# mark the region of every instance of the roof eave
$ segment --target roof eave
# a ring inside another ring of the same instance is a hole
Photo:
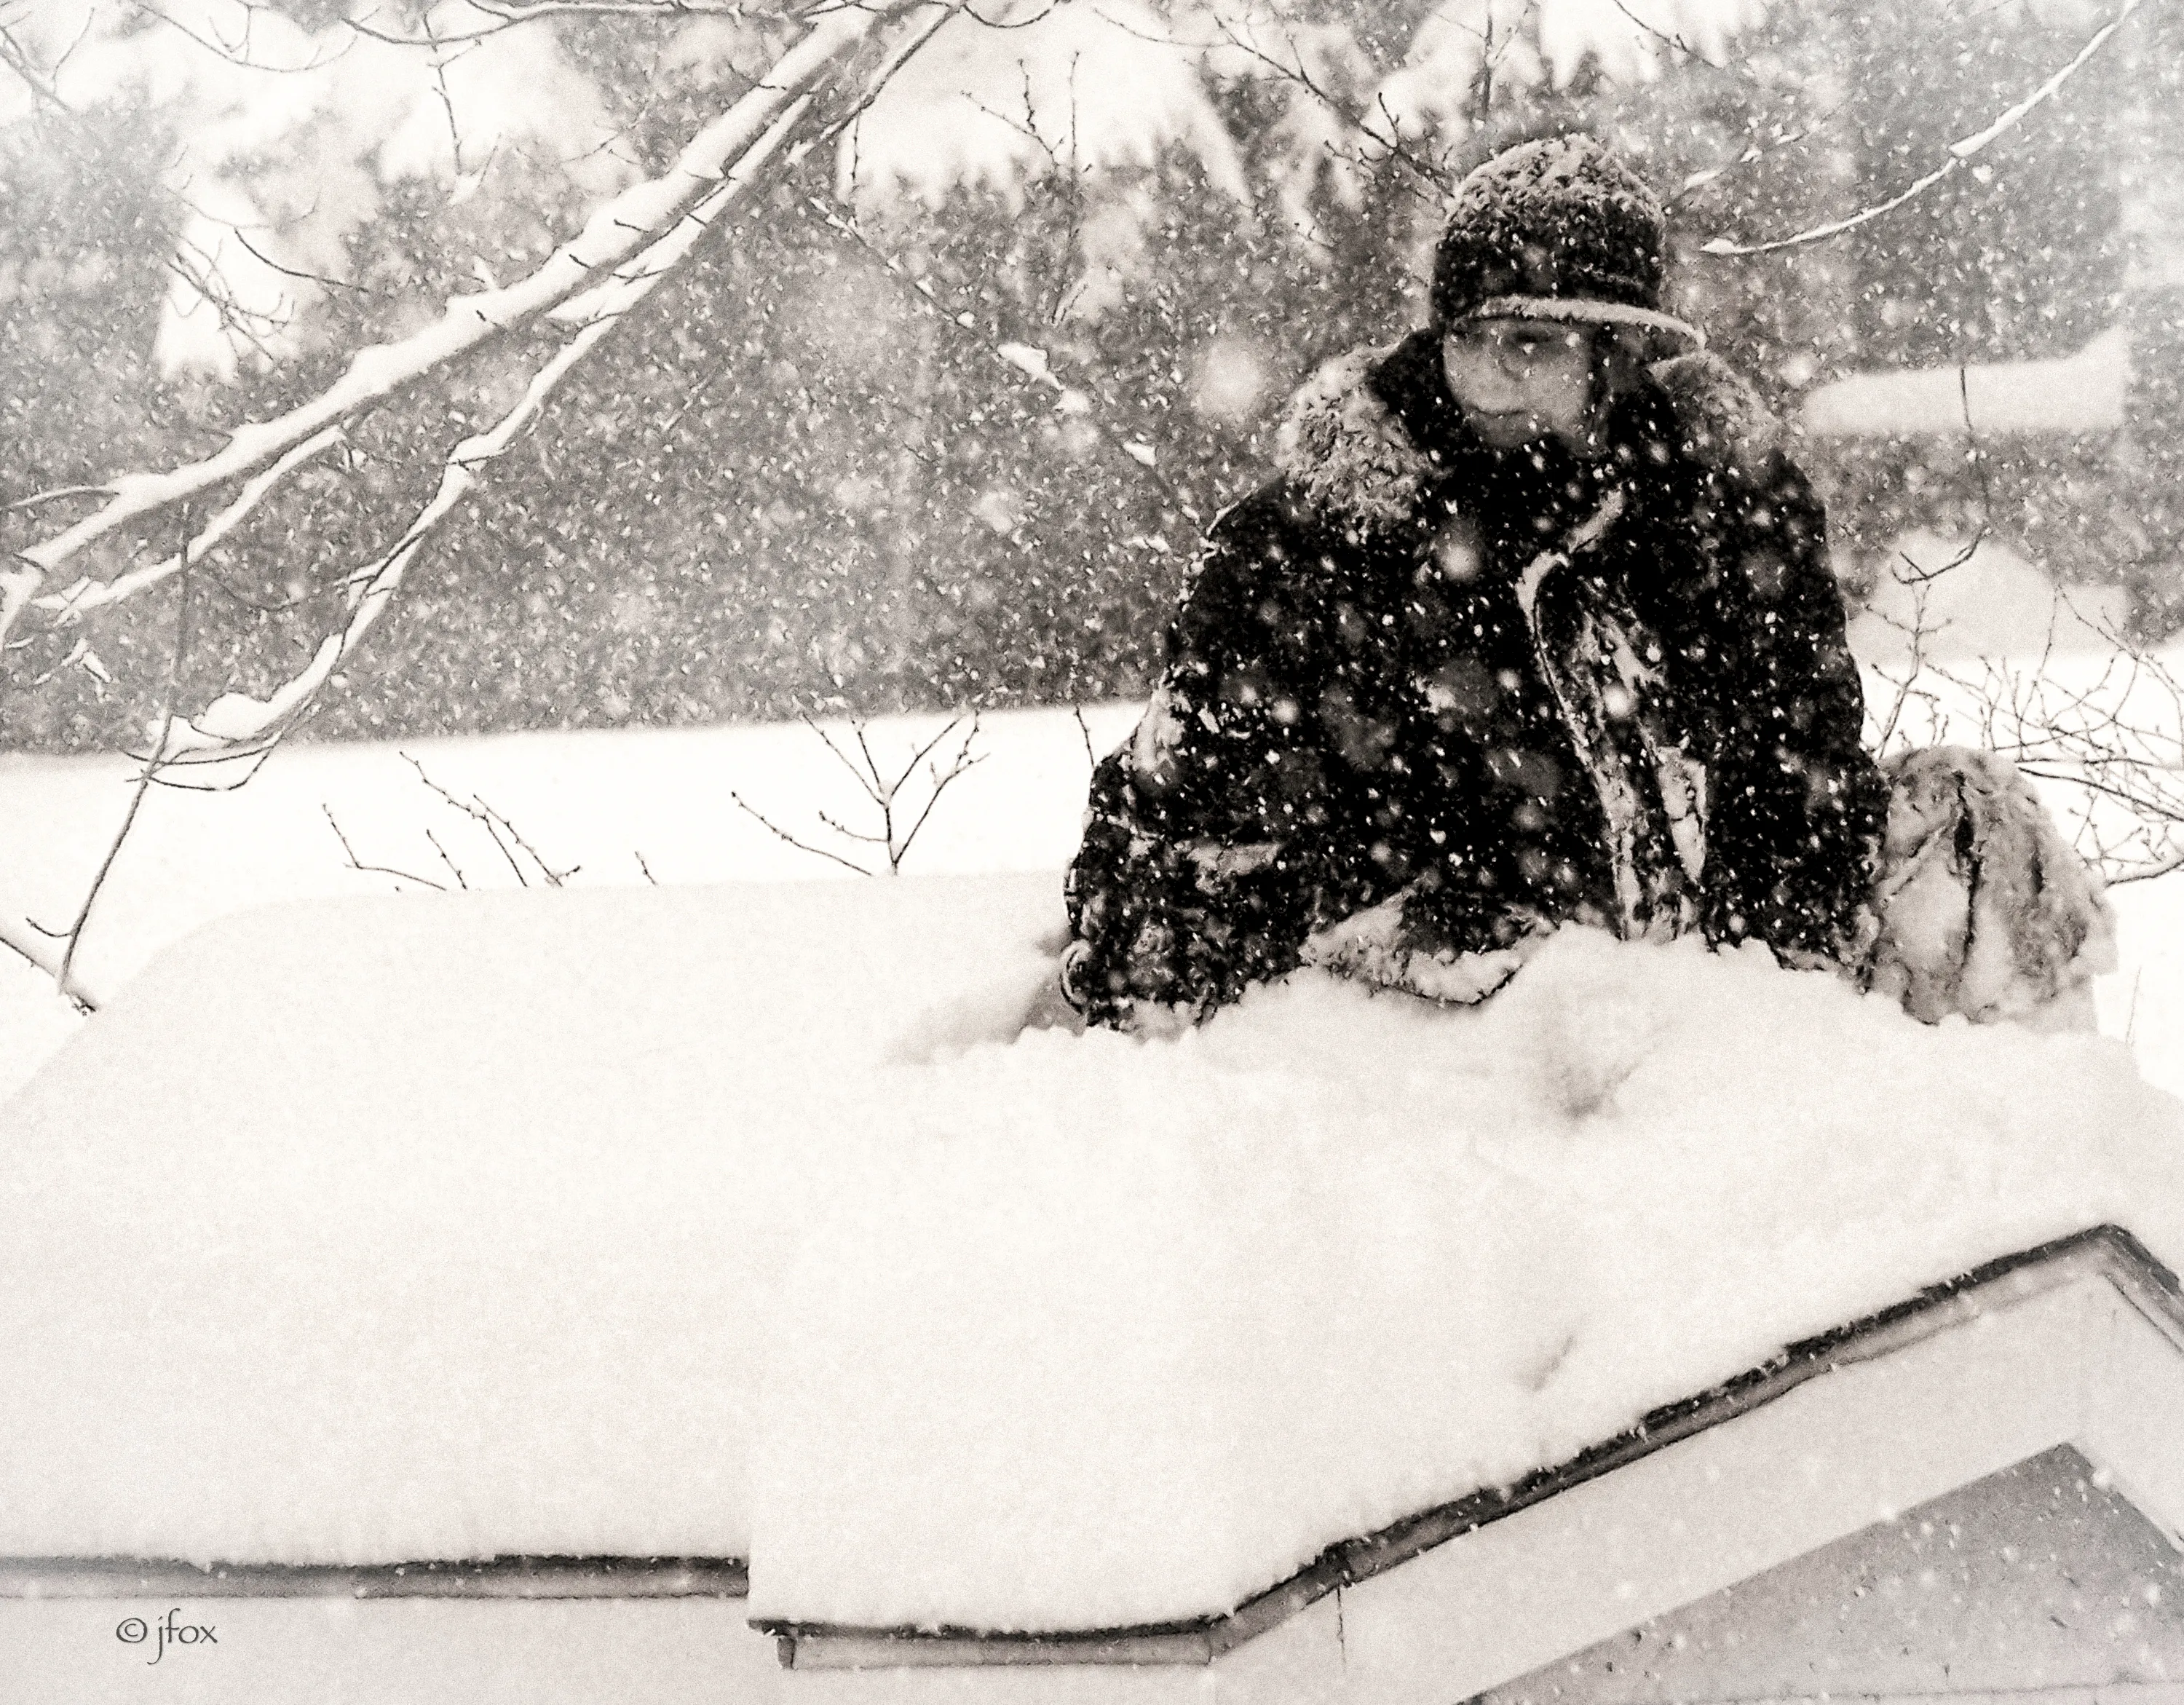
[[[1851,1323],[1786,1346],[1775,1357],[1707,1390],[1652,1411],[1629,1429],[1507,1487],[1485,1488],[1330,1546],[1306,1568],[1221,1614],[1165,1624],[1056,1631],[996,1631],[963,1627],[862,1627],[771,1618],[753,1619],[752,1627],[774,1636],[785,1669],[839,1669],[1074,1664],[1207,1664],[1340,1589],[1372,1578],[1440,1546],[1774,1401],[1823,1374],[1896,1352],[1986,1313],[2089,1277],[2107,1280],[2181,1352],[2184,1352],[2184,1290],[2176,1276],[2126,1229],[2109,1223],[1994,1260]]]

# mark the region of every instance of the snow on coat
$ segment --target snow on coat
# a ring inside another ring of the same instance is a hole
[[[1607,455],[1587,462],[1552,443],[1497,454],[1472,435],[1440,376],[1437,338],[1428,332],[1336,361],[1297,394],[1281,429],[1277,477],[1219,516],[1167,637],[1167,665],[1135,736],[1095,774],[1086,837],[1070,877],[1073,989],[1095,1022],[1123,1022],[1145,1000],[1207,1010],[1296,965],[1312,933],[1399,896],[1407,939],[1446,955],[1500,950],[1542,925],[1572,917],[1646,936],[1697,928],[1716,941],[1755,937],[1799,958],[1841,956],[1858,943],[1886,790],[1858,741],[1864,709],[1817,502],[1749,388],[1708,354],[1662,364],[1611,415]]]

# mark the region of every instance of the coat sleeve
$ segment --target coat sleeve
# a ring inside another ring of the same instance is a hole
[[[1321,872],[1306,851],[1328,819],[1326,771],[1312,738],[1308,690],[1317,666],[1315,621],[1297,573],[1298,537],[1279,485],[1233,508],[1213,524],[1184,599],[1166,634],[1166,664],[1133,736],[1095,769],[1082,846],[1067,878],[1072,935],[1064,987],[1094,1022],[1123,1023],[1138,1001],[1187,1005],[1200,1013],[1235,998],[1247,984],[1291,969],[1312,928]]]
[[[1718,490],[1726,595],[1738,606],[1741,644],[1723,671],[1721,794],[1709,807],[1708,933],[1719,939],[1757,936],[1793,961],[1858,961],[1870,935],[1869,900],[1873,850],[1886,811],[1886,787],[1861,742],[1864,703],[1857,666],[1846,642],[1844,608],[1827,560],[1824,509],[1801,471],[1777,452],[1750,478],[1728,478]]]

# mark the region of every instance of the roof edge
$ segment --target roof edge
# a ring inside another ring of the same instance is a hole
[[[108,1556],[88,1557],[0,1557],[0,1600],[142,1597],[449,1598],[521,1600],[618,1598],[747,1597],[748,1570],[744,1559],[724,1557],[640,1557],[610,1556],[514,1556],[464,1561],[424,1561],[368,1565],[194,1563]]]
[[[1787,1345],[1770,1360],[1694,1396],[1652,1410],[1630,1428],[1506,1487],[1485,1488],[1329,1546],[1302,1569],[1223,1613],[1170,1623],[1051,1632],[990,1630],[960,1626],[873,1628],[758,1617],[750,1625],[775,1637],[784,1669],[1128,1663],[1206,1664],[1342,1587],[1385,1572],[1422,1553],[1774,1401],[1836,1368],[1874,1359],[1937,1334],[1994,1306],[2016,1302],[2088,1275],[2105,1279],[2184,1353],[2184,1284],[2126,1228],[2107,1223],[1984,1263],[1859,1320]]]
[[[2184,1284],[2126,1229],[2108,1223],[1984,1263],[1868,1317],[1789,1345],[1765,1362],[1704,1391],[1651,1412],[1631,1428],[1507,1487],[1483,1489],[1329,1546],[1306,1567],[1223,1613],[1166,1623],[1050,1632],[989,1630],[967,1627],[862,1627],[754,1618],[754,1629],[775,1637],[784,1668],[895,1667],[1130,1663],[1206,1664],[1346,1585],[1368,1580],[1437,1546],[1786,1396],[1820,1374],[1895,1351],[1978,1314],[2090,1275],[2105,1279],[2182,1354],[2184,1351]],[[106,1556],[0,1557],[0,1599],[144,1596],[548,1599],[748,1596],[748,1563],[736,1557],[524,1555],[360,1565],[210,1563]]]

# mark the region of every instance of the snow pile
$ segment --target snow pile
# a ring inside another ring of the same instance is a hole
[[[2140,1084],[2115,1043],[1916,1022],[1825,975],[1779,971],[1764,951],[1630,945],[1567,931],[1481,1009],[1446,1011],[1306,973],[1170,1042],[1039,1033],[937,1064],[907,1091],[867,1166],[801,1248],[783,1324],[788,1351],[755,1488],[754,1612],[856,1624],[947,1623],[1017,1628],[1128,1624],[1223,1610],[1303,1564],[1328,1543],[1564,1457],[1665,1403],[1979,1261],[2110,1218],[2184,1254],[2184,1131],[2176,1102]]]
[[[1228,1608],[1341,1538],[1567,1456],[1645,1412],[1970,1264],[2103,1219],[2125,1222],[2174,1262],[2184,1256],[2184,1121],[2112,1041],[1915,1022],[1822,975],[1780,972],[1763,952],[1635,946],[1565,931],[1481,1009],[1450,1011],[1306,972],[1170,1040],[1018,1029],[1059,905],[1050,878],[469,897],[290,907],[226,924],[159,962],[0,1118],[0,1554],[113,1552],[345,1562],[516,1551],[747,1553],[755,1613],[825,1622],[1060,1629],[1165,1620]]]
[[[2039,659],[2053,654],[2112,654],[2125,627],[2129,596],[2120,588],[2059,583],[2005,543],[1985,540],[1969,545],[1922,529],[1897,538],[1874,569],[1874,583],[1850,621],[1847,638],[1854,655],[1868,666],[1900,671],[1919,634],[1919,653],[1925,660],[1958,664],[1989,658]]]
[[[512,1553],[745,1554],[748,1447],[769,1279],[811,1197],[837,1185],[817,1139],[851,1114],[889,1050],[933,1045],[926,1012],[978,1022],[980,1000],[1022,1004],[1045,964],[1029,944],[1060,908],[1052,876],[1024,881],[922,883],[907,909],[880,883],[483,894],[288,905],[228,919],[160,957],[0,1115],[0,1556],[109,1554],[352,1563]]]
[[[2119,326],[2067,358],[1855,374],[1818,387],[1806,399],[1800,419],[1806,432],[1822,436],[1958,438],[1975,435],[2112,432],[2122,427],[2131,372],[2128,329]]]
[[[75,970],[101,1000],[116,992],[158,952],[215,917],[269,902],[453,885],[456,869],[471,889],[515,885],[493,838],[434,789],[484,801],[577,886],[711,883],[855,878],[838,863],[779,839],[729,794],[811,845],[868,862],[874,848],[825,830],[822,816],[861,835],[881,831],[879,814],[820,737],[850,749],[854,727],[840,719],[819,722],[549,732],[380,743],[286,743],[245,787],[206,793],[155,788],[135,820],[125,850],[109,874]],[[1142,702],[989,713],[979,718],[972,767],[956,778],[916,835],[905,866],[915,875],[1058,871],[1077,850],[1091,760],[1129,734]],[[15,918],[70,919],[125,810],[137,766],[121,754],[53,756],[0,753],[0,900]],[[14,1092],[78,1025],[47,977],[0,950],[0,1101]],[[874,760],[890,777],[937,739],[944,756],[957,749],[944,713],[862,724]],[[921,771],[896,803],[916,811],[930,796]]]

